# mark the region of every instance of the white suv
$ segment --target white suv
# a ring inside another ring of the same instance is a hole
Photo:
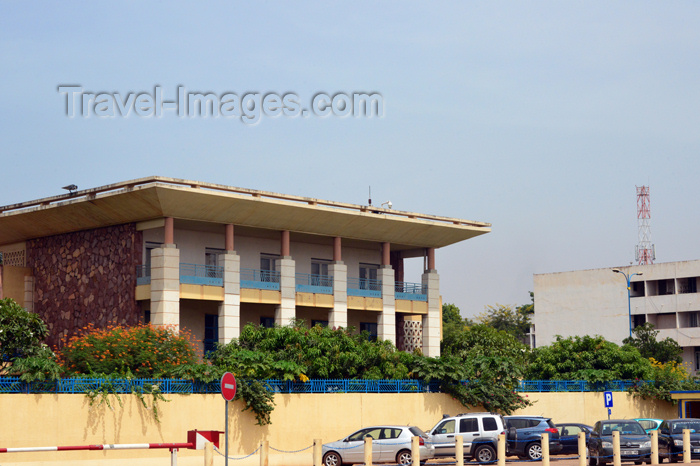
[[[496,460],[497,443],[499,434],[506,434],[506,429],[504,419],[499,413],[466,413],[453,416],[445,416],[429,431],[435,450],[435,457],[455,457],[455,436],[462,435],[463,441],[465,458],[472,458],[481,463],[488,463]]]

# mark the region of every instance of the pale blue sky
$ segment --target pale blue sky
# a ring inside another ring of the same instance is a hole
[[[0,151],[2,178],[1,205],[57,194],[69,182],[85,188],[156,174],[361,204],[365,204],[370,184],[375,205],[390,199],[395,208],[493,223],[493,233],[438,251],[437,260],[444,300],[459,305],[464,315],[477,314],[487,305],[527,303],[534,273],[627,265],[633,258],[637,235],[635,185],[651,184],[652,234],[659,261],[700,259],[699,222],[700,176],[700,3],[688,1],[527,1],[290,3],[72,2],[4,2],[0,2]],[[56,87],[72,83],[94,92],[150,92],[158,84],[172,97],[178,84],[192,91],[297,93],[304,102],[318,92],[380,92],[385,102],[383,118],[264,118],[254,127],[227,118],[179,118],[170,113],[160,118],[66,118],[64,97]],[[418,267],[410,267],[408,281],[419,281]]]

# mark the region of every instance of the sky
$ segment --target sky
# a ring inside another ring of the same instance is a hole
[[[0,2],[0,206],[63,193],[61,187],[73,183],[84,189],[152,175],[173,177],[365,205],[370,187],[374,206],[390,200],[395,209],[492,223],[492,232],[436,251],[443,301],[456,304],[465,317],[482,313],[485,306],[528,304],[534,274],[629,265],[638,241],[636,186],[651,186],[651,233],[658,262],[700,259],[700,191],[700,3],[689,1],[621,1],[257,2]],[[229,114],[188,116],[167,108],[158,117],[149,98],[159,91],[164,101],[175,101],[180,86],[187,93],[212,93],[219,103],[227,101]],[[379,94],[382,115],[344,115],[344,95]],[[419,282],[421,261],[407,263],[406,281]],[[78,104],[68,116],[69,95]],[[245,119],[243,102],[254,119]],[[272,94],[266,108],[260,103]]]

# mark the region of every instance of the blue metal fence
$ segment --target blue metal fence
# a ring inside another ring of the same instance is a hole
[[[220,381],[207,383],[198,381],[174,379],[124,379],[76,378],[30,383],[23,382],[17,377],[0,377],[0,393],[85,393],[98,390],[105,385],[109,386],[111,391],[118,393],[127,393],[149,391],[155,386],[163,393],[176,393],[193,394],[220,393]],[[269,392],[276,393],[433,393],[440,392],[440,381],[432,381],[428,383],[419,380],[318,379],[313,379],[306,382],[279,380],[267,380],[263,381]],[[634,385],[633,381],[621,380],[595,383],[580,381],[526,380],[520,382],[517,392],[584,392],[625,391]]]
[[[427,286],[422,284],[405,282],[395,282],[395,299],[419,301],[427,301]]]
[[[347,296],[355,296],[368,297],[381,298],[381,293],[382,281],[380,280],[357,278],[347,278]]]
[[[180,263],[180,283],[200,285],[219,286],[223,286],[223,267],[207,265]]]
[[[304,292],[322,294],[333,294],[333,276],[314,274],[295,273],[296,287],[296,292]]]
[[[268,270],[262,270],[246,268],[240,268],[240,284],[241,288],[271,290],[280,291],[280,272]]]
[[[150,267],[143,265],[139,265],[136,272],[137,280],[137,285],[147,285],[151,283]]]

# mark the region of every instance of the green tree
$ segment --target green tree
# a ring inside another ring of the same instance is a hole
[[[34,356],[44,352],[46,346],[43,342],[48,334],[48,328],[38,315],[27,311],[10,298],[0,299],[0,351],[2,358],[3,366],[9,365],[17,359]]]
[[[455,304],[444,303],[442,306],[443,334],[443,339],[455,333],[463,332],[468,328],[474,325],[474,322],[468,318],[462,318],[459,308]]]
[[[485,306],[485,311],[477,316],[477,321],[481,323],[502,331],[509,333],[521,342],[526,342],[531,326],[531,316],[534,311],[533,305],[526,305],[513,308],[513,306],[496,304],[495,306],[489,305]]]
[[[470,406],[481,405],[488,410],[498,411],[508,414],[515,410],[530,405],[529,401],[522,397],[515,391],[524,372],[524,368],[529,355],[529,349],[510,334],[487,325],[481,324],[472,326],[461,332],[456,332],[443,339],[440,358],[432,361],[419,361],[420,364],[425,364],[423,378],[430,378],[444,381],[442,388],[464,404]],[[468,381],[465,385],[460,381]],[[428,373],[431,368],[434,373]]]
[[[652,323],[646,322],[645,324],[636,327],[632,330],[633,336],[624,339],[623,344],[630,345],[638,349],[641,355],[646,358],[652,358],[661,363],[665,363],[673,361],[679,364],[682,363],[682,356],[683,349],[675,340],[669,337],[661,341],[657,341],[658,332]]]
[[[548,346],[539,347],[532,351],[530,362],[527,366],[525,378],[535,380],[585,380],[591,382],[603,382],[613,380],[632,380],[637,379],[646,380],[653,377],[654,371],[650,361],[642,356],[636,348],[626,345],[621,347],[614,343],[607,341],[601,336],[579,336],[564,338],[558,335],[556,341]]]

